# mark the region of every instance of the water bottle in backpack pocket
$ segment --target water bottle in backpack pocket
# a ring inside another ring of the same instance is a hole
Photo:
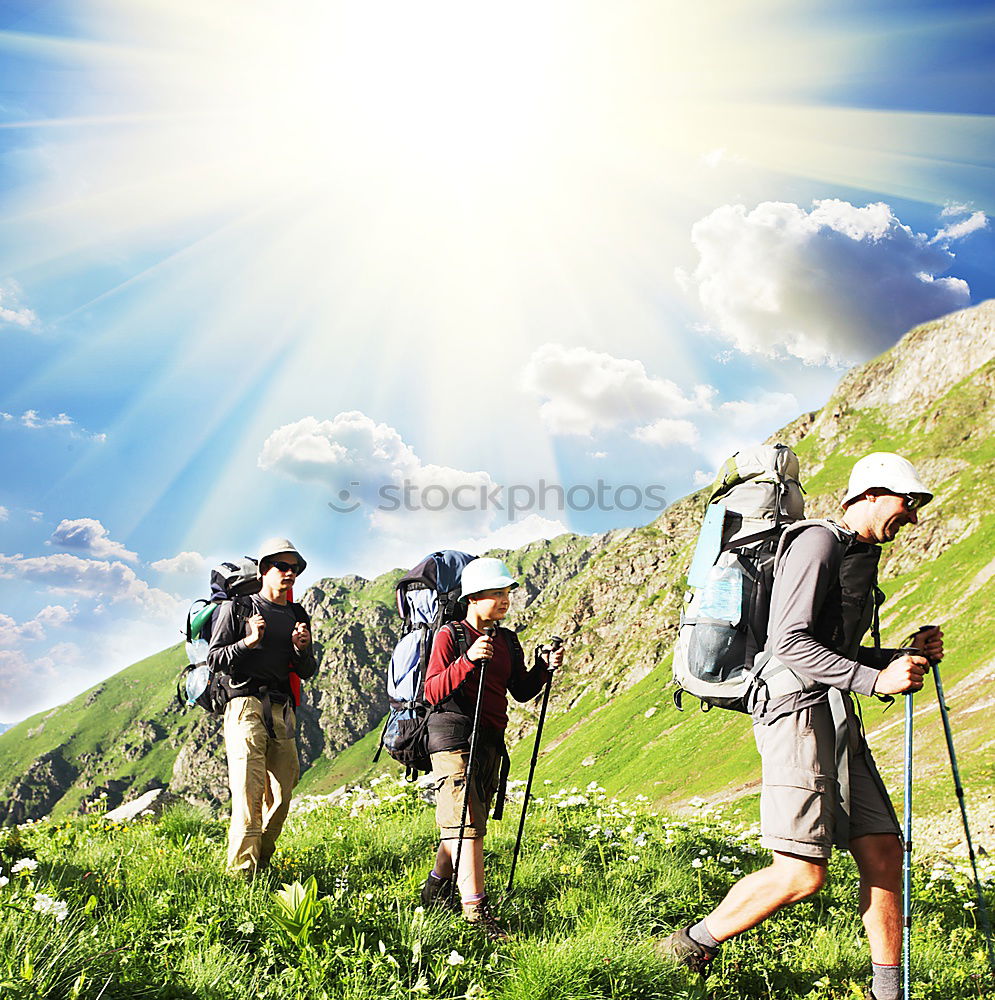
[[[744,605],[745,577],[735,553],[728,552],[720,555],[718,562],[708,572],[704,586],[695,593],[685,612],[682,624],[691,626],[688,636],[688,666],[693,675],[707,681],[726,680],[731,672],[745,661],[746,629],[744,623]]]
[[[703,708],[720,707],[748,713],[747,698],[753,680],[752,669],[754,659],[765,643],[777,534],[769,534],[763,538],[721,551],[700,586],[689,594],[682,616],[673,658],[673,672],[680,691],[686,691],[700,699]]]

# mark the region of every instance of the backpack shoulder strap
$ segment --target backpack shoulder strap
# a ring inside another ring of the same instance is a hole
[[[775,558],[775,572],[788,546],[801,532],[814,527],[821,527],[831,532],[839,543],[834,552],[838,553],[840,562],[846,549],[854,537],[853,533],[834,522],[827,519],[807,519],[792,524],[783,529],[779,540]]]
[[[447,623],[444,627],[450,630],[450,632],[455,640],[461,656],[465,655],[470,645],[464,628],[462,622],[458,621],[452,621]]]
[[[232,607],[233,621],[237,626],[243,625],[254,612],[251,597],[247,595],[241,595],[231,599]]]

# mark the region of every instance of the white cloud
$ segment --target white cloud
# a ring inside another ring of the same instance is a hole
[[[159,573],[189,575],[201,575],[207,573],[208,567],[206,559],[199,552],[184,551],[171,558],[166,558],[155,561],[150,564],[151,568]]]
[[[719,417],[721,421],[754,435],[760,433],[765,437],[780,427],[797,417],[802,410],[797,398],[791,393],[765,392],[755,399],[724,402],[719,408]]]
[[[19,419],[22,426],[31,430],[62,429],[67,429],[74,438],[90,440],[100,443],[106,441],[106,433],[95,433],[80,427],[72,417],[62,411],[53,417],[42,417],[37,410],[29,409],[24,412]],[[4,413],[0,415],[5,422],[14,419],[12,414]]]
[[[11,617],[0,613],[0,646],[10,647],[19,645],[25,641],[40,641],[46,637],[46,628],[58,628],[68,623],[74,614],[60,605],[49,605],[37,613],[33,619],[19,624]]]
[[[35,617],[35,620],[48,627],[59,627],[64,625],[71,621],[74,616],[74,612],[60,605],[50,605],[41,609]]]
[[[0,522],[7,521],[9,518],[9,511],[5,506],[0,505]]]
[[[938,231],[931,242],[947,242],[961,238],[988,227],[988,219],[984,211],[975,211],[967,218],[944,227]]]
[[[299,481],[323,484],[330,489],[329,506],[344,516],[353,516],[359,508],[381,540],[392,539],[403,545],[410,540],[421,548],[439,548],[438,539],[443,536],[484,534],[492,528],[498,512],[487,500],[498,485],[484,471],[467,471],[422,462],[394,427],[375,421],[359,411],[349,411],[322,422],[311,416],[273,431],[266,440],[258,458],[259,467]]]
[[[551,520],[536,514],[531,514],[525,518],[503,526],[490,533],[474,538],[458,539],[451,547],[474,554],[478,554],[494,549],[515,549],[539,539],[552,539],[571,530],[559,520]]]
[[[31,409],[24,412],[21,417],[21,423],[26,427],[34,429],[69,426],[73,426],[75,421],[65,413],[59,413],[56,417],[42,418],[36,410]]]
[[[738,164],[743,162],[742,157],[736,154],[730,154],[725,147],[717,147],[705,153],[701,154],[699,158],[702,163],[710,169],[715,169],[724,164]]]
[[[32,557],[17,554],[10,556],[0,555],[0,579],[18,579],[45,587],[54,593],[64,593],[93,598],[112,603],[127,602],[140,607],[144,613],[161,620],[174,618],[178,621],[182,617],[183,605],[179,599],[161,590],[152,588],[137,576],[132,568],[119,561],[107,562],[66,554]]]
[[[0,324],[8,324],[20,327],[24,329],[31,329],[37,326],[38,318],[34,311],[21,305],[18,301],[18,288],[11,281],[0,284]]]
[[[6,721],[14,721],[37,710],[36,700],[40,689],[51,686],[54,682],[63,682],[53,662],[39,663],[32,660],[20,650],[0,649],[0,716]]]
[[[860,208],[841,200],[816,201],[809,212],[792,203],[764,202],[750,212],[742,205],[724,205],[693,225],[691,237],[700,259],[689,279],[717,333],[744,352],[776,355],[784,351],[809,363],[847,362],[871,358],[893,344],[898,336],[919,323],[970,304],[968,283],[955,277],[941,277],[953,263],[953,254],[901,223],[886,203],[875,203]]]
[[[712,169],[716,168],[726,156],[726,151],[725,147],[719,147],[701,155],[700,160],[707,166]]]
[[[948,217],[968,214],[972,210],[969,205],[962,203],[948,203],[941,212],[941,217]]]
[[[34,620],[19,624],[10,616],[0,613],[0,646],[7,647],[20,645],[24,641],[36,641],[44,638],[44,631],[42,625]]]
[[[0,649],[0,717],[7,721],[13,721],[61,703],[89,685],[85,683],[77,688],[70,680],[71,675],[87,662],[79,646],[71,642],[62,642],[54,645],[41,655],[31,658],[21,650]]]
[[[714,471],[705,475],[707,483],[713,481],[719,465],[728,457],[743,448],[757,445],[785,425],[800,415],[802,408],[795,396],[791,393],[763,392],[753,398],[725,402],[718,407],[703,431],[701,444],[698,450],[713,463]]]
[[[666,417],[684,416],[707,408],[715,390],[708,386],[696,386],[692,395],[687,395],[672,381],[649,376],[641,362],[612,356],[580,347],[569,348],[558,344],[545,344],[534,352],[523,372],[523,386],[541,399],[540,415],[545,425],[555,434],[584,435],[630,423],[647,423]]]
[[[124,545],[111,539],[105,527],[98,520],[90,518],[83,518],[73,520],[63,519],[56,528],[49,542],[57,547],[74,550],[102,559],[124,559],[132,562],[137,561],[137,554],[126,549]]]
[[[333,420],[318,420],[314,417],[307,417],[274,430],[265,441],[257,461],[261,469],[277,472],[298,481],[321,483],[334,489],[356,487],[349,491],[358,498],[372,500],[381,484],[398,482],[418,471],[422,463],[393,427],[374,421],[358,410],[339,413]]]
[[[640,442],[664,447],[681,446],[694,446],[699,440],[698,428],[691,421],[666,418],[662,418],[653,423],[636,429],[633,436]]]
[[[695,488],[700,488],[711,484],[715,481],[716,475],[714,472],[709,472],[699,469],[694,471],[692,480]]]

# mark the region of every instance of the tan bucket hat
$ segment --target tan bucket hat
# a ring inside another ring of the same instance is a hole
[[[275,537],[267,540],[260,547],[258,557],[259,568],[261,572],[264,561],[284,553],[291,553],[295,555],[299,563],[298,576],[305,570],[307,563],[299,551],[290,540],[286,538]]]

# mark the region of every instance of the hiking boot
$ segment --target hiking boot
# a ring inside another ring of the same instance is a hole
[[[656,941],[654,945],[655,952],[661,957],[683,966],[704,977],[711,971],[711,962],[719,951],[700,944],[689,935],[690,925],[675,931],[667,937]]]
[[[420,891],[420,902],[426,909],[437,907],[455,908],[454,904],[452,879],[440,879],[431,872],[426,879]]]
[[[482,900],[462,904],[462,912],[464,920],[473,927],[482,931],[491,941],[500,941],[508,938],[509,934],[498,922],[490,909],[486,895]]]

